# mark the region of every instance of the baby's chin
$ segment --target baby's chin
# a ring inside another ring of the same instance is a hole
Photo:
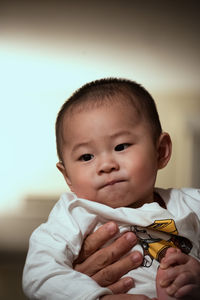
[[[83,193],[85,192],[80,193],[76,193],[76,195],[80,198],[86,199],[90,201],[95,202],[106,205],[113,208],[126,207],[128,207],[137,208],[143,205],[145,203],[142,203],[133,197],[133,193],[128,192],[127,190],[125,193],[123,189],[114,189],[106,188],[99,191],[95,193]]]
[[[96,201],[94,201],[108,206],[114,208],[124,207],[128,207],[134,205],[133,199],[132,198],[130,199],[124,195],[108,195],[105,197],[97,197]]]
[[[103,197],[97,198],[96,202],[106,205],[113,208],[125,207],[134,208],[139,208],[143,206],[148,201],[135,199],[131,196],[127,196],[127,194],[125,195],[107,195],[107,197]]]

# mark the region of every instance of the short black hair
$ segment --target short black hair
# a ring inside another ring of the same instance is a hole
[[[62,161],[62,157],[63,129],[62,125],[64,116],[68,112],[73,112],[75,108],[85,109],[86,103],[94,106],[96,105],[98,106],[102,104],[106,101],[109,102],[114,96],[119,94],[125,96],[122,98],[127,98],[128,101],[133,104],[138,113],[146,118],[152,131],[153,137],[156,142],[162,132],[162,128],[154,99],[152,97],[148,91],[141,85],[134,81],[126,79],[118,78],[105,78],[94,81],[88,83],[84,85],[76,91],[72,95],[62,106],[57,116],[56,123],[56,138],[57,152],[59,160]]]

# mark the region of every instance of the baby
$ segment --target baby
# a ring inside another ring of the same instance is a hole
[[[151,298],[156,297],[160,299],[175,299],[179,297],[189,297],[189,299],[199,299],[200,285],[199,240],[200,234],[200,191],[193,189],[170,189],[166,190],[155,188],[155,183],[158,170],[164,168],[170,159],[171,153],[171,140],[169,135],[162,130],[155,103],[150,94],[140,85],[130,80],[111,78],[94,81],[85,85],[77,91],[64,103],[57,117],[56,126],[57,149],[59,160],[57,167],[62,173],[71,191],[65,193],[57,203],[50,214],[47,223],[43,224],[33,232],[31,239],[23,276],[23,284],[26,295],[32,299],[85,299],[89,300],[103,298],[112,293],[110,289],[101,287],[91,277],[73,270],[73,263],[79,255],[84,238],[109,220],[113,220],[118,224],[121,234],[127,231],[132,231],[138,236],[138,245],[133,248],[142,252],[144,256],[143,264],[139,269],[129,271],[128,276],[134,277],[135,285],[128,293],[133,294],[144,294]]]

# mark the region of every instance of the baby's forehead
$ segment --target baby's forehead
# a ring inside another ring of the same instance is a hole
[[[87,105],[81,106],[77,106],[70,111],[70,110],[67,111],[63,119],[62,129],[62,133],[63,141],[73,132],[73,128],[81,128],[81,124],[83,124],[83,128],[88,128],[84,126],[85,122],[87,123],[91,131],[91,124],[95,119],[95,124],[100,125],[104,123],[111,127],[115,126],[119,127],[119,124],[123,125],[124,130],[126,126],[135,126],[142,121],[141,115],[135,107],[130,101],[111,101],[107,102],[104,102],[98,105],[91,105],[90,101]],[[109,123],[104,121],[109,119],[113,120]],[[87,120],[91,120],[88,124]]]
[[[106,109],[109,107],[119,107],[119,110],[121,106],[128,107],[134,109],[134,113],[141,115],[141,108],[139,102],[138,104],[139,100],[135,97],[131,97],[120,93],[116,93],[118,94],[102,97],[96,97],[96,94],[93,98],[92,96],[85,98],[85,97],[76,102],[71,104],[65,112],[64,117],[63,119],[67,119],[71,116],[76,115],[81,112],[82,113],[86,112],[87,114],[90,112],[92,113],[96,108]]]
[[[91,97],[80,99],[77,102],[73,103],[68,107],[63,115],[62,124],[60,128],[60,134],[64,143],[69,133],[74,126],[81,126],[82,118],[84,114],[90,119],[90,113],[92,117],[93,116],[94,111],[100,108],[102,112],[108,108],[114,108],[114,107],[120,111],[124,108],[128,109],[129,112],[131,112],[133,119],[138,121],[146,118],[143,118],[143,114],[141,108],[137,105],[138,99],[131,98],[123,94],[119,94],[103,97],[99,97],[96,99],[90,96]],[[118,116],[115,117],[118,118]]]

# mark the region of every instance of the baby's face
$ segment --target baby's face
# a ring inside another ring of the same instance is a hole
[[[145,203],[149,203],[153,201],[153,189],[156,178],[158,166],[158,156],[157,152],[148,123],[139,117],[133,106],[127,103],[116,102],[111,105],[105,105],[99,107],[72,113],[72,115],[64,118],[64,131],[63,160],[65,168],[63,173],[70,188],[78,197],[105,204],[114,208],[124,206],[139,207]]]

